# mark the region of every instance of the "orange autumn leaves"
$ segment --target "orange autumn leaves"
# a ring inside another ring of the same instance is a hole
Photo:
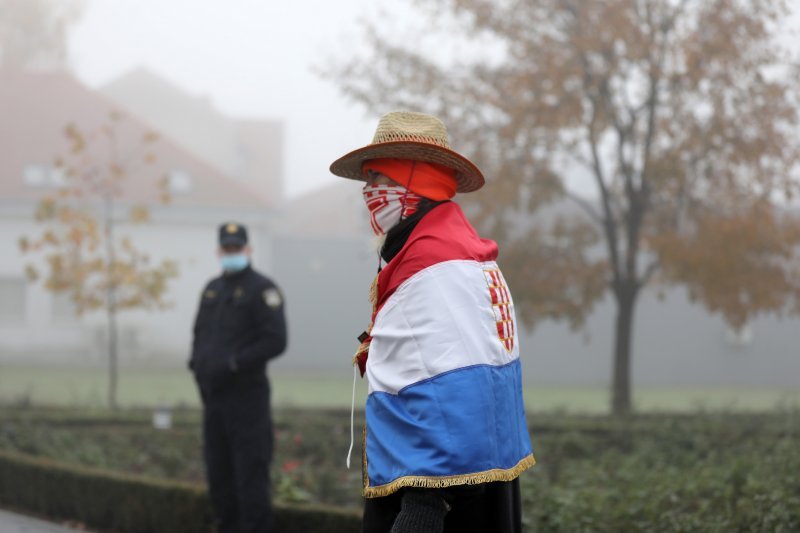
[[[573,330],[580,329],[593,306],[607,290],[608,266],[604,258],[593,257],[588,251],[599,243],[600,237],[593,226],[564,218],[555,221],[551,228],[534,227],[525,237],[526,246],[509,246],[501,252],[504,271],[511,284],[519,317],[527,327],[532,327],[546,318],[566,321]]]
[[[164,298],[169,280],[177,276],[177,264],[167,258],[157,263],[145,252],[136,248],[128,235],[118,234],[118,230],[146,222],[150,219],[150,209],[143,205],[130,205],[124,201],[123,187],[125,180],[134,179],[153,170],[156,158],[151,149],[159,136],[149,132],[137,143],[119,148],[117,142],[124,125],[124,116],[112,111],[107,122],[95,131],[84,131],[74,124],[66,125],[64,132],[68,147],[67,154],[56,158],[53,166],[64,177],[61,185],[41,198],[34,212],[34,219],[42,228],[38,235],[19,237],[19,247],[22,252],[41,256],[41,262],[26,264],[26,273],[31,280],[42,278],[46,289],[68,294],[79,314],[113,305],[113,311],[140,308],[163,308],[169,304]],[[157,193],[162,199],[169,201],[163,179]]]
[[[800,242],[800,219],[789,211],[780,212],[763,200],[747,206],[721,213],[706,210],[696,215],[694,227],[682,233],[663,233],[650,237],[649,244],[662,260],[664,281],[683,284],[687,289],[690,299],[703,304],[709,310],[722,314],[728,323],[738,329],[745,325],[749,317],[762,313],[786,314],[800,312],[800,266],[795,259]]]

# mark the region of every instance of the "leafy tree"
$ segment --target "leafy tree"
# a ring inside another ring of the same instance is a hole
[[[67,62],[67,42],[68,30],[81,16],[85,6],[83,0],[0,0],[0,66],[25,67],[65,67]]]
[[[637,300],[644,286],[657,282],[688,287],[689,297],[737,328],[758,313],[800,313],[800,278],[796,251],[800,240],[800,220],[786,207],[798,190],[798,71],[774,37],[789,8],[784,0],[435,0],[414,2],[428,25],[416,41],[406,38],[386,20],[364,23],[367,55],[352,57],[322,71],[348,95],[375,113],[397,108],[425,110],[443,117],[461,150],[474,157],[490,178],[485,191],[468,199],[481,225],[504,244],[504,260],[523,319],[529,327],[545,318],[565,320],[579,329],[594,305],[609,291],[616,305],[612,411],[621,415],[631,411],[631,342]],[[583,177],[595,193],[580,195],[575,185]],[[444,60],[441,51],[455,50],[455,60]],[[558,215],[572,205],[573,216]]]
[[[46,290],[68,294],[78,314],[102,309],[106,312],[109,366],[108,402],[111,407],[116,408],[118,364],[117,312],[130,309],[162,309],[168,305],[164,298],[169,280],[177,275],[177,266],[173,260],[163,260],[155,266],[147,254],[135,248],[129,237],[116,235],[119,223],[139,224],[149,220],[149,209],[143,205],[123,205],[125,180],[144,180],[157,160],[151,149],[158,138],[157,134],[148,131],[137,144],[120,146],[124,119],[122,115],[111,113],[108,122],[95,131],[84,131],[74,124],[67,125],[64,132],[69,144],[69,154],[56,160],[53,170],[64,182],[52,193],[42,197],[35,211],[35,219],[45,227],[41,234],[33,238],[22,236],[19,242],[21,252],[43,252],[46,265],[44,284]],[[156,201],[166,202],[170,200],[163,178],[154,195]],[[29,278],[36,281],[40,276],[39,270],[31,264],[26,267]]]

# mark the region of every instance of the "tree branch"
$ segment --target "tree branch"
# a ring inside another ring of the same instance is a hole
[[[594,130],[594,125],[596,121],[596,102],[592,101],[592,118],[587,127],[590,148],[592,153],[594,176],[601,195],[601,202],[603,209],[602,225],[605,232],[608,250],[611,261],[613,277],[613,287],[618,291],[621,287],[621,277],[618,244],[617,230],[609,193],[607,186],[598,151],[597,141]]]
[[[659,98],[659,89],[666,51],[666,46],[669,34],[674,25],[675,14],[657,26],[660,31],[661,40],[655,55],[655,64],[651,63],[649,71],[649,93],[646,101],[647,121],[644,143],[642,150],[642,161],[639,188],[633,186],[633,171],[625,165],[621,145],[624,140],[623,131],[618,130],[619,142],[619,157],[625,174],[626,182],[626,194],[629,200],[629,209],[626,219],[626,225],[628,232],[626,255],[626,269],[629,278],[637,289],[646,284],[651,275],[650,264],[641,278],[637,277],[636,266],[640,243],[639,241],[645,215],[650,204],[651,188],[649,170],[656,127],[656,111]],[[682,2],[677,9],[685,8],[686,2]]]
[[[637,284],[637,289],[647,285],[655,274],[660,268],[660,261],[657,259],[655,259],[646,266],[643,274],[640,281]]]
[[[585,199],[569,191],[565,191],[565,196],[569,199],[577,204],[591,220],[599,226],[603,227],[603,218],[601,214],[597,212],[597,211],[593,205]]]

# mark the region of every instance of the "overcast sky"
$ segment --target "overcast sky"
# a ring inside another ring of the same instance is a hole
[[[78,76],[91,87],[98,87],[137,66],[143,65],[189,92],[208,96],[218,109],[236,118],[262,118],[283,120],[286,130],[285,170],[286,192],[292,196],[336,180],[328,171],[328,166],[338,156],[370,142],[377,119],[343,98],[333,84],[320,78],[311,71],[312,65],[320,65],[331,55],[350,53],[357,44],[358,20],[363,14],[376,14],[375,0],[294,0],[283,2],[254,0],[89,0],[85,15],[73,32],[70,44],[71,63]]]

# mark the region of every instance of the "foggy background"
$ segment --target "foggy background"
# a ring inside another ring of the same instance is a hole
[[[365,432],[366,379],[359,379],[351,360],[373,311],[367,294],[380,262],[359,183],[332,176],[330,162],[371,142],[379,117],[399,104],[444,118],[453,149],[479,164],[488,179],[482,190],[455,197],[483,236],[499,241],[499,264],[514,296],[526,418],[537,464],[518,478],[523,531],[800,531],[800,416],[800,113],[800,0],[786,1],[791,15],[778,21],[782,0],[459,1],[69,0],[0,0],[0,531],[101,531],[208,531],[212,528],[204,465],[202,402],[187,364],[198,305],[207,282],[222,273],[217,254],[219,225],[235,222],[247,226],[255,269],[272,278],[283,292],[289,334],[288,351],[268,364],[272,421],[271,491],[281,531],[357,531],[363,505],[359,447]],[[54,523],[26,521],[23,512]]]
[[[273,278],[285,291],[290,332],[289,351],[272,365],[272,371],[332,375],[349,387],[350,359],[370,315],[366,291],[378,265],[357,183],[331,176],[327,165],[342,154],[370,142],[377,120],[343,97],[335,85],[317,74],[329,61],[346,56],[360,47],[359,19],[383,20],[390,35],[398,27],[415,25],[414,13],[404,5],[390,6],[364,0],[317,2],[93,0],[69,33],[67,68],[49,68],[46,64],[24,71],[5,71],[0,78],[0,151],[0,241],[4,253],[0,261],[0,365],[104,366],[105,334],[102,312],[76,317],[68,301],[27,280],[23,272],[30,259],[18,253],[18,237],[36,230],[31,217],[37,198],[53,186],[36,174],[48,175],[48,163],[65,148],[60,133],[64,124],[106,109],[122,109],[136,128],[157,130],[168,153],[162,160],[175,201],[170,206],[153,206],[151,223],[119,229],[154,257],[175,259],[180,277],[170,282],[167,298],[172,306],[164,311],[133,311],[120,314],[120,356],[124,366],[182,368],[188,356],[191,326],[202,286],[219,271],[215,254],[216,225],[231,219],[248,225],[255,252],[255,266]],[[726,386],[796,388],[800,383],[800,363],[796,343],[800,320],[765,318],[753,321],[738,333],[688,301],[682,289],[668,291],[663,301],[646,290],[635,321],[633,376],[636,385],[685,386]],[[596,308],[584,331],[575,333],[562,324],[545,323],[520,339],[526,381],[530,384],[604,385],[610,380],[613,307],[608,299]],[[797,11],[789,26],[797,27]]]

